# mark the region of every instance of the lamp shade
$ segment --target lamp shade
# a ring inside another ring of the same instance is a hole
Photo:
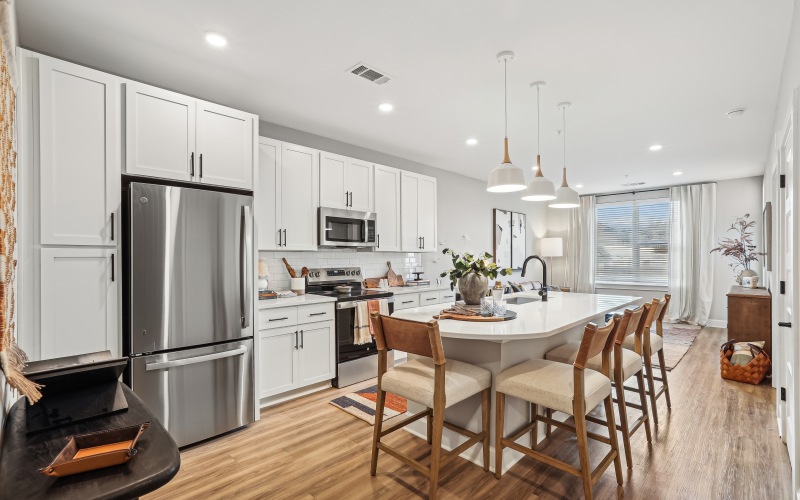
[[[544,177],[539,176],[535,176],[528,185],[521,199],[525,201],[544,201],[556,199],[555,189],[553,183]]]
[[[562,186],[557,190],[555,199],[550,202],[549,207],[556,208],[576,208],[580,206],[579,194],[573,189],[568,186]]]
[[[487,189],[488,192],[502,193],[520,191],[526,189],[524,174],[521,168],[515,166],[510,163],[503,163],[491,171],[488,178]]]
[[[541,248],[540,251],[540,256],[545,257],[559,257],[563,256],[563,239],[559,237],[553,237],[551,238],[541,238],[540,241]]]

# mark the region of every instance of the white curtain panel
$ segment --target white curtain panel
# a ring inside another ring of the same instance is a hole
[[[670,191],[671,210],[670,219],[670,235],[669,256],[670,278],[669,292],[672,297],[666,319],[671,322],[684,322],[696,325],[704,325],[708,322],[713,295],[714,263],[711,250],[714,246],[714,227],[716,216],[716,183],[672,187]]]
[[[567,283],[574,292],[585,293],[594,293],[594,271],[595,243],[594,238],[595,200],[594,196],[585,196],[581,199],[581,206],[570,211],[570,220],[568,250],[568,274]]]

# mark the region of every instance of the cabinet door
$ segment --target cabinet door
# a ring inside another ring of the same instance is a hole
[[[282,147],[280,175],[281,191],[281,223],[279,227],[283,232],[283,248],[289,250],[316,250],[318,241],[317,226],[319,199],[319,152],[312,149],[283,142]]]
[[[119,270],[119,261],[114,250],[94,248],[42,248],[41,254],[40,295],[41,359],[46,359],[109,350],[116,356],[120,355],[119,340],[121,336],[117,321]]]
[[[253,115],[230,108],[203,101],[197,101],[197,178],[202,183],[249,190],[253,189]]]
[[[126,173],[184,181],[192,181],[196,173],[195,142],[195,124],[196,100],[187,96],[134,82],[126,82],[125,87],[125,143]]]
[[[349,208],[353,210],[365,212],[371,212],[374,210],[373,187],[373,164],[359,160],[352,159],[348,159],[346,176],[347,182],[347,190],[350,194],[349,198]]]
[[[346,157],[325,152],[320,152],[320,172],[319,176],[320,182],[320,194],[319,205],[323,207],[330,208],[346,209],[349,201],[347,195],[348,189],[346,186],[346,171],[347,159]]]
[[[400,236],[400,182],[400,170],[380,165],[374,165],[374,200],[376,216],[377,250],[384,251],[401,251]]]
[[[394,310],[396,311],[411,308],[420,307],[420,293],[411,293],[409,294],[403,294],[395,296],[395,303]]]
[[[299,367],[300,373],[298,382],[299,386],[303,386],[332,379],[335,377],[334,326],[334,322],[299,325],[300,330]]]
[[[266,138],[260,136],[259,140],[258,183],[254,192],[255,204],[255,217],[258,233],[258,250],[274,250],[279,248],[279,244],[282,240],[282,235],[278,235],[281,213],[281,190],[279,182],[281,170],[281,142]]]
[[[436,189],[436,179],[424,176],[420,176],[418,182],[418,228],[419,236],[422,237],[422,252],[435,252],[437,248],[437,212]]]
[[[417,252],[421,251],[421,244],[420,235],[418,229],[418,219],[419,209],[418,202],[419,179],[416,175],[406,172],[401,172],[401,243],[402,251],[407,252]]]
[[[260,398],[266,397],[288,391],[297,387],[298,367],[298,337],[297,328],[289,327],[276,330],[264,331],[259,332],[259,375]]]
[[[41,214],[40,236],[42,244],[65,245],[114,245],[119,235],[120,164],[116,136],[118,101],[118,79],[111,75],[43,56],[39,61],[39,171]]]

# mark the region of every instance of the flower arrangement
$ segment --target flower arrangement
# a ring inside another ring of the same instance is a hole
[[[765,255],[765,252],[756,252],[756,246],[753,242],[753,232],[752,230],[757,222],[749,220],[750,214],[745,214],[744,216],[736,218],[727,231],[736,233],[735,238],[724,238],[719,241],[717,247],[711,250],[711,252],[719,252],[722,256],[730,258],[731,262],[728,264],[732,271],[738,283],[741,284],[742,272],[751,270],[751,263],[758,261],[761,256]]]
[[[453,268],[448,271],[444,271],[439,276],[443,278],[449,276],[451,283],[451,290],[455,288],[458,280],[468,274],[473,272],[488,279],[495,279],[498,275],[507,276],[512,274],[512,268],[499,268],[496,263],[489,261],[493,256],[487,252],[475,256],[466,252],[462,255],[455,253],[452,249],[446,248],[441,252],[451,257]]]

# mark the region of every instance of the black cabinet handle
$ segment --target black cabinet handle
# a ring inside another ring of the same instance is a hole
[[[780,327],[790,328],[792,327],[792,323],[790,322],[779,322],[778,325]]]
[[[111,281],[114,282],[115,280],[115,255],[113,252],[111,255]]]
[[[426,248],[425,247],[425,240],[423,236],[422,238],[422,249]]]
[[[403,301],[402,304],[407,304],[415,302],[412,300],[408,300],[410,301]]]
[[[200,154],[199,157],[199,176],[201,180],[203,176],[203,154]]]
[[[425,299],[428,301],[436,300],[439,298],[434,297],[429,298]]]
[[[380,248],[380,234],[377,234],[377,248]]]
[[[352,200],[353,192],[350,192],[349,199],[349,205],[352,209],[353,204]]]
[[[325,315],[328,313],[326,312],[322,312],[318,313],[312,313],[308,315],[310,316],[316,316]]]
[[[192,152],[190,156],[190,176],[193,177],[194,177],[195,173],[194,162],[194,152]]]
[[[304,330],[300,330],[300,349],[303,349],[304,347]]]
[[[273,318],[268,320],[268,322],[277,321],[289,320],[288,319],[288,317],[284,317],[280,318]]]
[[[283,229],[283,246],[287,246],[287,230],[285,229]]]
[[[298,331],[296,331],[294,332],[295,336],[295,345],[294,347],[296,351],[298,348]]]
[[[115,238],[115,226],[114,213],[112,212],[110,216],[111,228],[111,234],[110,238],[113,242]]]

